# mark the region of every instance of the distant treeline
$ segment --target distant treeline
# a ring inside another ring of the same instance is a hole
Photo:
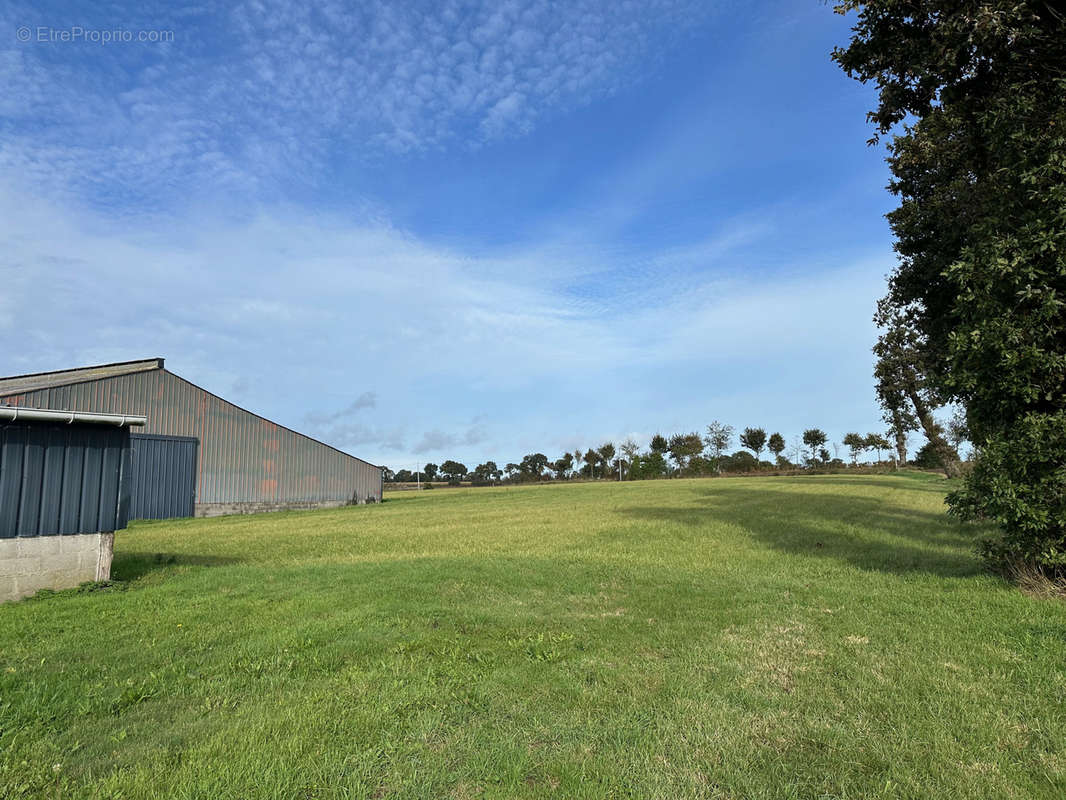
[[[527,454],[519,463],[508,463],[502,469],[493,461],[486,461],[471,469],[456,460],[425,464],[421,471],[385,469],[385,482],[443,481],[454,484],[469,482],[478,485],[581,479],[634,480],[758,471],[764,469],[802,469],[848,466],[841,453],[854,465],[867,453],[875,453],[879,464],[884,453],[892,453],[893,446],[883,434],[847,433],[841,443],[830,443],[827,434],[819,428],[808,429],[789,446],[779,432],[768,434],[764,428],[748,427],[737,435],[733,427],[716,421],[707,427],[705,436],[695,432],[664,436],[656,433],[645,450],[629,438],[617,447],[612,441],[584,451],[577,449],[553,460],[541,453]],[[912,464],[924,468],[940,467],[936,450],[927,445],[920,450]],[[742,449],[729,453],[736,438]],[[893,453],[892,460],[899,464],[899,457]],[[774,460],[761,459],[764,452]]]

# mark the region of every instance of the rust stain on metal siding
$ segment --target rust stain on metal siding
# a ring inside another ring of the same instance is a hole
[[[347,501],[353,497],[381,499],[381,473],[380,468],[250,413],[160,368],[65,386],[51,387],[4,398],[4,402],[13,405],[111,413],[144,414],[148,419],[144,433],[196,437],[200,439],[196,503]]]

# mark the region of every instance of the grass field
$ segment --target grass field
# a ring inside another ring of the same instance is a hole
[[[65,592],[0,607],[0,797],[340,798],[349,797],[1063,798],[1066,794],[1066,602],[1028,597],[982,571],[972,552],[978,532],[943,515],[944,481],[928,475],[693,480],[402,493],[371,507],[133,525],[116,537],[115,586],[95,591]]]

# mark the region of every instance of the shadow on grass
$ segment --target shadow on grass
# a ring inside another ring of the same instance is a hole
[[[943,495],[955,487],[955,483],[942,476],[925,473],[905,473],[885,474],[875,477],[863,475],[830,475],[786,476],[795,479],[799,485],[817,484],[824,485],[833,485],[853,487],[857,485],[896,489],[904,489],[909,492],[923,492]]]
[[[808,494],[763,488],[749,489],[733,486],[723,491],[700,491],[697,504],[683,507],[641,507],[622,509],[617,513],[638,519],[677,523],[688,526],[708,526],[712,522],[739,526],[756,540],[783,552],[838,560],[866,570],[890,573],[924,572],[956,577],[982,573],[983,569],[974,551],[980,531],[953,520],[942,513],[903,508],[872,498],[843,493]]]
[[[183,554],[135,552],[120,552],[115,554],[112,564],[111,576],[113,581],[130,581],[139,579],[151,573],[163,571],[182,566],[222,566],[240,563],[239,559],[216,556],[203,556]]]

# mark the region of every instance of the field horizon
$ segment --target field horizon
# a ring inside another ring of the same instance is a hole
[[[974,551],[983,530],[948,518],[942,502],[948,481],[925,473],[554,484],[389,494],[383,504],[321,511],[136,523],[116,536],[114,584],[42,595],[0,608],[0,795],[7,797],[355,798],[366,797],[1058,798],[1066,792],[1065,602],[1026,595],[984,570]]]

